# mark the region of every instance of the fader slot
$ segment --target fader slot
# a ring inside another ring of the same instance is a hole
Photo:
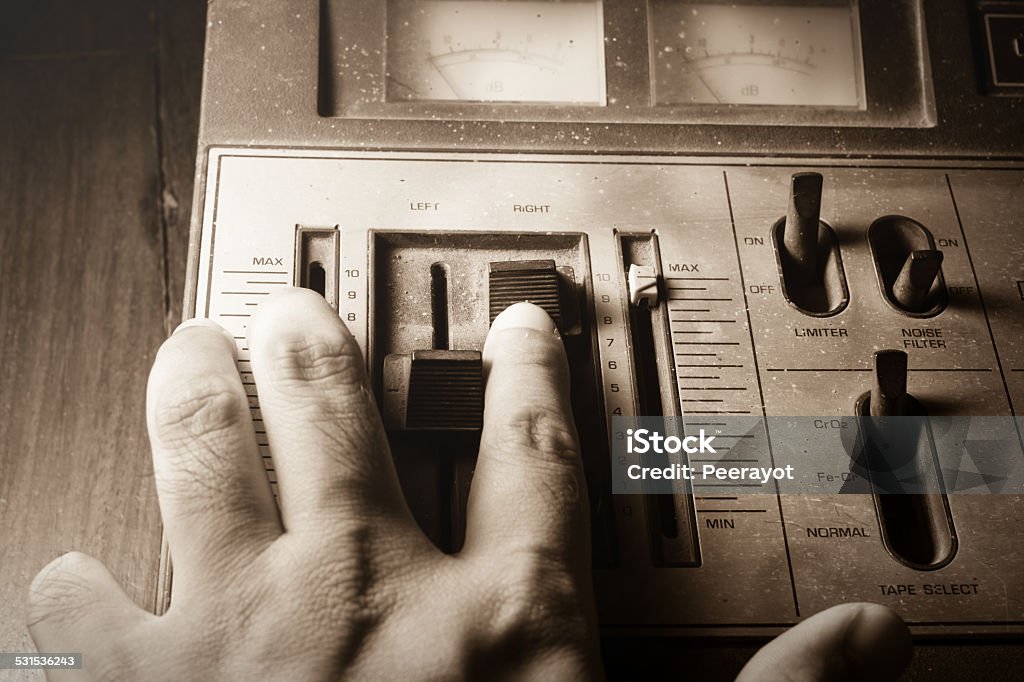
[[[936,461],[930,432],[923,420],[924,408],[907,390],[907,354],[901,351],[883,350],[874,354],[874,378],[871,390],[860,398],[856,406],[857,414],[861,416],[861,433],[865,450],[865,465],[875,491],[874,498],[884,543],[892,556],[910,567],[921,570],[937,569],[952,560],[958,546],[946,496],[942,493],[941,476]],[[924,485],[929,492],[922,493],[899,492],[900,483],[909,477],[911,481]]]
[[[452,344],[449,322],[450,294],[449,287],[449,268],[447,264],[438,262],[431,265],[431,307],[433,331],[433,349],[450,349]]]
[[[435,505],[437,513],[434,541],[445,552],[457,552],[464,542],[467,500],[483,419],[483,381],[481,352],[474,350],[454,350],[450,324],[450,266],[443,262],[435,262],[429,266],[431,334],[433,348],[385,356],[383,368],[382,414],[386,427],[394,434],[393,447],[414,451],[434,465],[434,477],[437,494]]]
[[[296,228],[295,250],[294,285],[315,291],[325,298],[331,306],[337,310],[339,305],[338,288],[338,269],[340,249],[339,229],[304,228],[300,226]]]
[[[596,332],[592,314],[584,313],[590,306],[582,306],[580,300],[588,289],[588,265],[584,252],[578,254],[575,267],[532,253],[530,260],[491,261],[488,270],[488,308],[491,321],[508,306],[521,301],[531,302],[545,309],[555,322],[561,334],[569,362],[573,416],[578,429],[591,509],[591,540],[594,567],[607,567],[615,564],[616,544],[612,526],[607,440],[605,434],[605,418],[597,371]]]
[[[373,233],[374,288],[371,363],[398,473],[412,511],[429,537],[446,552],[460,548],[465,526],[465,506],[479,442],[483,392],[479,356],[494,316],[515,302],[530,301],[542,306],[558,323],[569,360],[573,410],[579,433],[591,505],[592,547],[595,566],[610,566],[615,560],[607,431],[597,361],[597,340],[586,241],[578,234],[523,234],[382,232]],[[427,400],[416,399],[416,393],[431,389]]]
[[[675,378],[676,374],[669,318],[666,305],[658,237],[653,234],[633,235],[621,234],[618,238],[622,256],[629,303],[629,340],[638,416],[680,418],[682,414]],[[654,565],[669,567],[695,566],[700,564],[694,504],[691,492],[644,495]],[[666,455],[652,457],[647,465],[661,467],[670,465]],[[673,419],[665,423],[666,431],[673,429]]]

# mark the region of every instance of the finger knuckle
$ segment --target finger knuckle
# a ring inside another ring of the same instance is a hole
[[[357,345],[340,330],[312,336],[300,333],[284,334],[272,339],[269,355],[274,380],[283,385],[293,384],[330,386],[332,390],[346,390],[356,393],[363,391],[364,373],[363,356]]]
[[[488,433],[487,447],[500,455],[518,458],[525,454],[538,463],[575,466],[579,459],[579,445],[575,428],[560,410],[539,405],[520,407],[506,417],[498,428]]]
[[[248,418],[248,405],[235,382],[225,377],[211,375],[192,379],[187,382],[171,387],[158,395],[154,409],[154,424],[157,438],[165,444],[172,445],[191,439],[212,436],[230,431],[244,419]]]
[[[500,637],[544,638],[554,643],[564,637],[573,641],[578,635],[577,628],[585,625],[579,604],[582,600],[578,582],[573,574],[555,557],[531,550],[517,554],[510,560],[503,560],[498,579],[490,600],[494,635]]]

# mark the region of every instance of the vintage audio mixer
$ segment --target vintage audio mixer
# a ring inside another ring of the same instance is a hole
[[[672,495],[615,494],[612,471],[616,416],[667,415],[712,425],[730,417],[818,416],[817,449],[828,454],[813,476],[842,478],[851,469],[839,443],[854,414],[998,417],[1012,459],[1024,465],[1018,417],[1024,413],[1024,23],[1022,3],[948,0],[604,0],[347,0],[225,1],[210,4],[201,137],[186,314],[210,317],[235,333],[258,427],[260,413],[243,341],[247,321],[263,296],[293,283],[319,290],[362,343],[408,501],[425,532],[445,551],[457,551],[480,423],[482,341],[495,314],[515,300],[535,300],[555,316],[569,353],[592,509],[595,581],[601,621],[608,632],[770,634],[835,603],[865,599],[891,605],[923,636],[1024,633],[1024,497],[1011,494],[933,494],[895,503],[870,494],[724,494],[706,483]],[[775,465],[786,459],[784,438],[768,425],[758,433],[750,464]]]

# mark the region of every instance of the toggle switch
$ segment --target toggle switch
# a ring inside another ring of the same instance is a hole
[[[883,350],[874,353],[873,385],[868,399],[870,416],[875,417],[903,416],[907,414],[907,406],[908,398],[907,391],[908,357],[905,352],[896,350]]]
[[[554,260],[492,261],[488,269],[489,313],[491,323],[504,310],[515,303],[530,302],[544,309],[552,317],[562,335],[577,335],[581,333],[578,307],[574,293],[575,279],[572,267],[558,268]]]
[[[824,317],[837,314],[845,308],[849,300],[849,296],[838,243],[832,228],[820,220],[823,182],[822,174],[814,172],[801,172],[792,176],[786,216],[774,225],[772,236],[776,251],[783,293],[789,302],[805,314],[816,317]]]
[[[924,408],[908,391],[908,355],[901,350],[881,350],[874,353],[872,388],[857,401],[856,413],[861,416],[860,427],[865,468],[870,479],[884,545],[889,553],[903,564],[918,570],[935,570],[951,561],[957,549],[957,540],[935,453],[933,438],[924,417]],[[924,487],[927,492],[906,491],[907,483]]]
[[[384,359],[382,414],[386,428],[390,430],[451,431],[473,431],[482,429],[484,388],[481,353],[477,351],[421,350],[405,354],[390,354]]]
[[[817,172],[796,173],[792,177],[789,203],[783,231],[783,249],[790,263],[791,275],[795,282],[812,283],[818,276],[819,264],[822,259],[819,249],[819,234],[821,202],[823,185],[823,176]]]
[[[875,265],[878,284],[883,297],[894,309],[910,317],[924,318],[940,314],[947,304],[947,295],[942,273],[943,253],[935,248],[935,243],[930,231],[918,222],[907,217],[894,215],[878,219],[868,228],[868,242]]]
[[[937,281],[943,259],[943,252],[935,250],[915,250],[909,254],[893,286],[893,297],[896,303],[905,311],[915,313],[924,313],[929,309],[928,298]]]

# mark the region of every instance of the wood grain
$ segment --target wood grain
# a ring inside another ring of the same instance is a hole
[[[167,316],[166,327],[169,334],[181,320],[187,264],[190,220],[193,200],[204,50],[206,3],[201,0],[157,0],[159,88],[159,125],[164,186],[161,195],[162,220],[166,236],[167,281]]]
[[[155,41],[154,0],[4,0],[0,5],[0,54],[32,55],[37,57],[68,58],[99,54],[122,55],[126,52],[151,52]]]
[[[160,524],[144,422],[144,390],[150,363],[166,332],[170,309],[180,310],[198,111],[205,1],[163,2],[161,22],[157,20],[157,0],[49,1],[6,5],[0,33],[0,651],[33,651],[25,626],[24,602],[31,579],[47,562],[69,550],[81,550],[103,561],[138,605],[153,608],[160,547]],[[168,193],[184,198],[184,213],[166,212]],[[169,31],[158,40],[158,27]]]

